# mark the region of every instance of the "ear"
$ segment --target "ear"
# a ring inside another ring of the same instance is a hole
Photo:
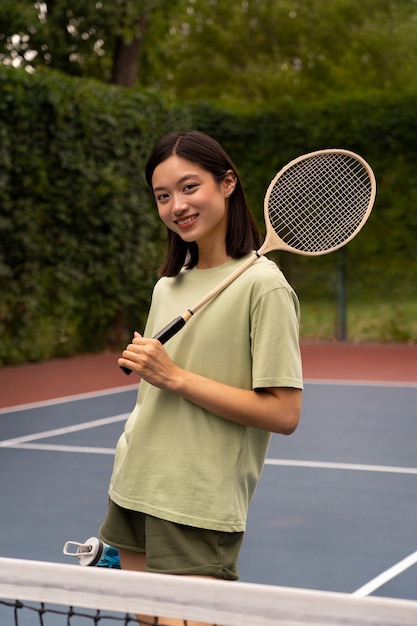
[[[236,175],[234,171],[230,169],[226,173],[225,177],[222,184],[223,186],[224,193],[226,198],[230,196],[233,192],[235,189],[237,183],[237,179]]]

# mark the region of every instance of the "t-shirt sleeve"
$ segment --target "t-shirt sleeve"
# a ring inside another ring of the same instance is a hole
[[[251,329],[251,346],[253,363],[252,378],[252,388],[281,387],[303,388],[302,367],[299,343],[299,305],[297,296],[290,287],[284,286],[273,289],[264,294],[255,304],[252,312]]]

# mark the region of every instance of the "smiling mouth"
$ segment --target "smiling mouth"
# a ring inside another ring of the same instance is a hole
[[[176,220],[176,224],[181,228],[187,227],[194,223],[198,217],[198,214],[193,214],[195,215],[189,216],[187,217],[182,219]]]

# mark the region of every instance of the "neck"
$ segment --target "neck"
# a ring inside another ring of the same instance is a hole
[[[209,269],[223,264],[232,258],[227,254],[224,245],[220,249],[212,248],[205,249],[199,246],[198,250],[199,254],[199,260],[197,264],[197,269]]]

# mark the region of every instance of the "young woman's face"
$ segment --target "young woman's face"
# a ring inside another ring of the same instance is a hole
[[[160,217],[167,227],[176,233],[186,242],[196,242],[198,246],[218,244],[219,240],[225,242],[227,223],[227,198],[234,189],[236,182],[235,174],[231,170],[222,182],[218,183],[211,173],[192,162],[175,155],[162,162],[155,168],[152,179],[152,186]]]

